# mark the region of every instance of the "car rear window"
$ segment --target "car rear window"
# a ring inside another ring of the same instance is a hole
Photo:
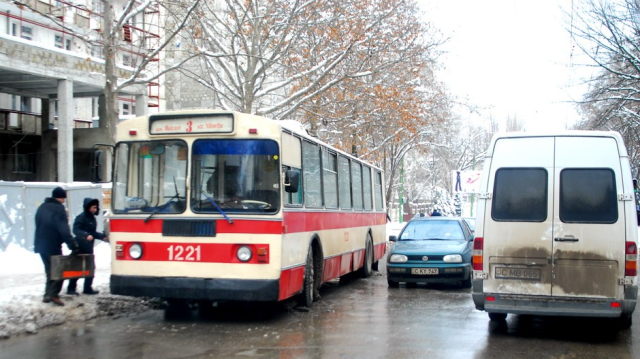
[[[501,168],[496,171],[494,184],[492,206],[491,214],[494,221],[509,221],[542,222],[546,220],[547,216],[547,207],[548,177],[546,169],[542,168]]]
[[[560,218],[562,222],[571,223],[615,223],[618,219],[618,214],[615,177],[613,170],[609,169],[565,169],[560,172],[560,200],[559,204]]]

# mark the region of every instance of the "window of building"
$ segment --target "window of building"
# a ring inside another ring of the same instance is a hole
[[[35,161],[34,153],[30,153],[30,143],[20,142],[13,143],[12,152],[14,160],[13,163],[13,173],[34,173]]]
[[[618,219],[618,202],[616,194],[617,193],[614,172],[610,169],[565,169],[560,172],[560,200],[559,204],[560,218],[562,222],[571,223],[615,223]]]
[[[18,36],[17,31],[17,25],[16,23],[12,23],[11,26],[11,35],[14,36]]]
[[[31,97],[29,97],[21,96],[21,106],[20,110],[23,111],[27,112],[31,112]]]
[[[71,46],[72,44],[71,39],[67,39],[66,38],[65,49],[69,51],[71,50]]]
[[[130,55],[126,54],[123,54],[122,58],[123,60],[123,65],[126,66],[130,66],[131,62],[131,58]]]
[[[63,37],[61,35],[57,35],[56,33],[55,38],[55,47],[58,48],[62,49],[63,47]]]
[[[21,37],[24,39],[28,40],[32,40],[33,36],[33,29],[32,27],[23,25],[22,28]]]
[[[126,103],[124,104],[123,105],[123,113],[121,114],[125,115],[129,115],[130,113],[130,105]]]
[[[534,222],[542,222],[546,220],[547,214],[548,175],[546,170],[542,168],[501,168],[496,171],[494,184],[491,214],[494,221],[511,221]]]

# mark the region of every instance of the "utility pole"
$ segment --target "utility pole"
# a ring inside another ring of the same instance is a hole
[[[470,210],[470,217],[474,217],[474,205],[475,193],[471,193]],[[476,160],[475,154],[475,151],[474,150],[472,166],[472,170],[476,171],[475,170]]]
[[[400,170],[400,177],[399,198],[399,222],[403,224],[403,210],[404,204],[403,200],[404,192],[404,176],[403,163],[403,159],[401,159]]]

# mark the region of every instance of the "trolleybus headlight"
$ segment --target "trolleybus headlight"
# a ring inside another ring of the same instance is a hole
[[[241,246],[237,251],[237,256],[240,261],[245,262],[249,261],[250,260],[252,256],[252,252],[250,248],[246,246]]]
[[[136,242],[129,247],[129,254],[133,259],[137,259],[141,258],[142,254],[142,246]]]

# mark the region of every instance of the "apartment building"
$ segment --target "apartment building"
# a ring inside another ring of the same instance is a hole
[[[12,1],[0,0],[0,180],[13,181],[85,181],[91,179],[91,157],[93,143],[110,143],[106,121],[102,121],[104,109],[102,92],[106,81],[102,31],[104,22],[104,2],[100,0],[59,1],[51,0],[30,0]],[[118,30],[121,34],[116,57],[118,78],[125,79],[132,75],[136,66],[158,45],[160,9],[147,8],[144,12],[133,18]],[[159,81],[148,84],[131,86],[119,93],[119,109],[121,118],[158,111],[162,105]],[[160,61],[153,61],[146,71],[160,71]],[[124,8],[125,0],[110,1],[116,10]]]

